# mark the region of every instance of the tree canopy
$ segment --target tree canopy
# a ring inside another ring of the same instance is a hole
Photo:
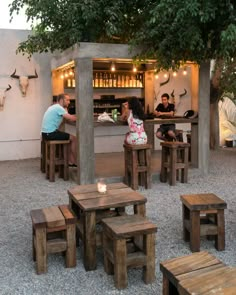
[[[132,46],[141,45],[142,50],[139,58],[156,58],[158,69],[178,68],[181,62],[190,61],[200,63],[211,58],[229,60],[236,57],[236,7],[235,0],[128,0],[118,0],[114,1],[104,0],[14,0],[10,6],[10,12],[11,18],[25,6],[28,21],[32,22],[32,31],[27,40],[19,45],[18,52],[32,54],[36,52],[63,50],[81,41],[97,42],[127,43]]]

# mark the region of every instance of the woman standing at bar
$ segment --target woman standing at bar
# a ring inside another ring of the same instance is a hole
[[[143,121],[145,117],[142,105],[136,97],[131,97],[127,102],[123,104],[123,107],[121,119],[127,121],[129,126],[130,131],[126,134],[125,141],[126,144],[135,144],[133,145],[146,144],[147,142],[147,137],[146,133],[144,129]]]

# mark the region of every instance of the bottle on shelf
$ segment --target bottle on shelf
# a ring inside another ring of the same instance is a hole
[[[98,73],[95,74],[95,78],[94,87],[99,87],[99,83],[98,74]]]

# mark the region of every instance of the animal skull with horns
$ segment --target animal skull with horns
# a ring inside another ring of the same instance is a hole
[[[0,110],[3,110],[4,106],[4,104],[6,96],[6,92],[12,88],[10,84],[9,83],[7,88],[3,90],[4,89],[0,89]]]
[[[13,78],[19,79],[19,83],[22,94],[22,96],[26,96],[26,92],[29,84],[29,79],[38,78],[38,75],[35,69],[35,75],[22,76],[16,75],[16,68],[15,70],[11,76]]]

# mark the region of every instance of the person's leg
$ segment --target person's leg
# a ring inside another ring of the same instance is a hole
[[[161,140],[165,140],[165,137],[163,135],[163,130],[160,128],[158,128],[156,133],[156,137]]]
[[[175,127],[175,125],[171,126],[173,125],[169,126],[167,133],[169,137],[175,140],[176,140]]]

